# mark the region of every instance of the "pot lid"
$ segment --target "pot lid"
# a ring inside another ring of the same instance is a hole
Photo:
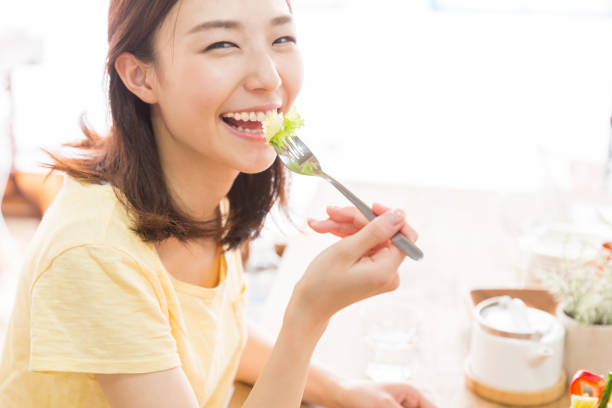
[[[482,302],[477,306],[476,313],[476,317],[482,328],[492,334],[500,336],[513,338],[539,340],[551,330],[554,317],[547,313],[537,309],[526,306],[524,302],[520,299],[507,296],[501,296],[488,299]]]

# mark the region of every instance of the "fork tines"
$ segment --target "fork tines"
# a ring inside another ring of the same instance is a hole
[[[291,135],[286,139],[286,143],[287,149],[292,156],[298,161],[300,165],[309,159],[312,155],[309,149],[304,146],[296,135]]]
[[[285,139],[285,145],[290,154],[296,159],[300,158],[303,156],[302,152],[299,148],[295,142],[295,136],[291,135]]]

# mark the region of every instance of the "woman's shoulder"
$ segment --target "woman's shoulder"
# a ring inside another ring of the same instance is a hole
[[[90,243],[100,243],[110,228],[120,229],[128,221],[122,219],[119,209],[122,205],[117,198],[112,187],[107,184],[96,184],[77,180],[68,176],[64,176],[64,183],[60,192],[45,214],[38,229],[57,236],[54,238],[73,238]]]
[[[47,264],[60,254],[76,247],[87,246],[118,248],[136,258],[142,258],[142,254],[147,252],[148,246],[130,229],[130,220],[127,211],[116,195],[111,185],[105,184],[97,184],[80,181],[68,176],[64,176],[64,183],[60,192],[45,214],[29,247],[29,256],[37,258],[38,263]]]

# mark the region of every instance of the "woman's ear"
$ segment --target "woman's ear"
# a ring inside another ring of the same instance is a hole
[[[156,94],[152,85],[154,80],[154,72],[151,65],[143,62],[130,53],[124,52],[116,60],[114,65],[115,69],[126,87],[141,100],[149,104],[155,104],[158,100]]]

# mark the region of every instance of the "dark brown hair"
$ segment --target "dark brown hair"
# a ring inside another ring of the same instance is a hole
[[[171,197],[163,176],[150,117],[150,106],[141,100],[125,87],[114,67],[116,59],[125,51],[146,62],[155,61],[154,35],[172,8],[179,0],[111,0],[108,18],[108,35],[109,49],[106,62],[112,123],[109,134],[103,137],[88,127],[82,117],[81,127],[86,139],[65,146],[80,149],[81,155],[72,156],[49,153],[54,162],[48,166],[53,170],[58,170],[80,180],[92,183],[108,182],[114,187],[116,195],[128,209],[134,224],[132,228],[145,241],[160,241],[172,236],[182,241],[200,237],[213,237],[219,245],[228,245],[230,250],[259,235],[265,218],[277,200],[285,215],[289,217],[285,189],[286,173],[278,156],[271,167],[261,173],[251,174],[240,173],[234,182],[227,196],[230,203],[230,213],[226,224],[222,227],[218,212],[216,219],[204,221],[195,220],[180,210]]]

